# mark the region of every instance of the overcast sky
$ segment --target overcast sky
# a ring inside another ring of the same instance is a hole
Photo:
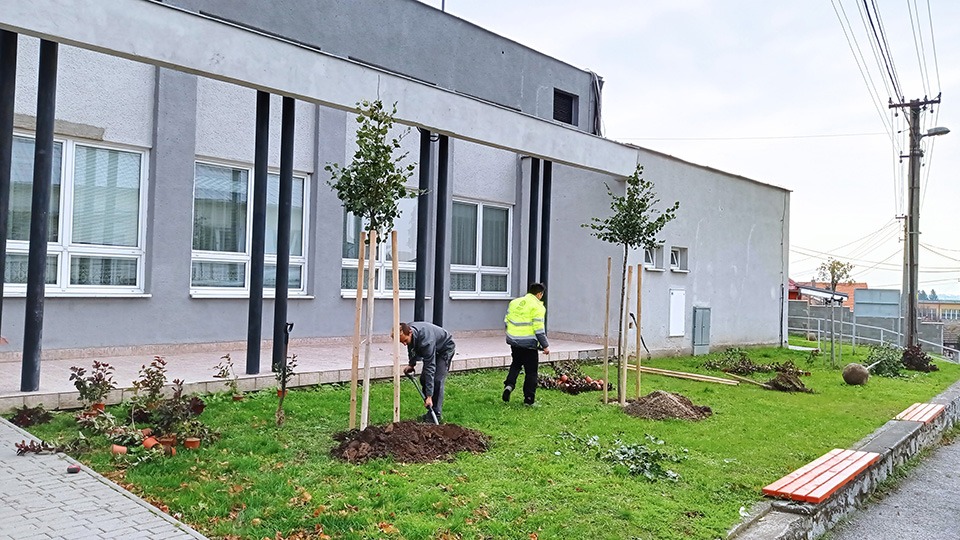
[[[790,277],[807,282],[828,255],[854,263],[854,277],[874,288],[901,288],[903,221],[896,219],[906,208],[907,160],[896,157],[908,149],[903,115],[895,119],[886,104],[891,95],[867,37],[856,0],[806,0],[798,3],[763,0],[592,0],[445,0],[447,12],[574,65],[597,72],[604,78],[604,135],[791,190]],[[955,130],[949,135],[922,139],[925,155],[921,178],[921,290],[960,295],[960,112],[960,2],[953,0],[875,0],[903,95],[909,100],[943,93],[943,107],[923,113],[923,130],[938,124]],[[845,13],[857,39],[848,42],[840,21]],[[850,46],[859,47],[867,61],[863,76]],[[873,83],[881,102],[873,100],[865,78]],[[422,0],[439,9],[442,0]]]

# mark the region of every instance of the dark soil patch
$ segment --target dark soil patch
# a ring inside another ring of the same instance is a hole
[[[775,377],[765,384],[775,390],[787,392],[797,392],[814,393],[811,389],[807,388],[797,375],[789,373],[778,373],[776,377]]]
[[[627,414],[638,417],[657,420],[666,419],[681,419],[695,421],[699,421],[712,415],[712,411],[709,407],[694,405],[691,400],[683,395],[657,390],[637,400],[630,401],[624,409]]]
[[[487,450],[489,443],[489,437],[481,432],[453,424],[436,425],[412,421],[404,421],[381,426],[369,426],[362,431],[354,430],[335,434],[334,439],[342,442],[331,450],[331,456],[352,463],[361,463],[375,458],[390,457],[399,462],[408,463],[422,463],[448,459],[458,452],[465,451],[479,453]]]

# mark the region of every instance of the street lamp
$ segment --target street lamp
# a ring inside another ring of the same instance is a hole
[[[904,345],[909,346],[918,344],[918,284],[919,264],[918,260],[919,250],[919,207],[920,203],[919,190],[919,180],[920,158],[924,155],[919,143],[923,137],[945,135],[951,131],[945,127],[934,127],[929,129],[924,133],[920,133],[920,117],[921,107],[926,104],[913,100],[910,104],[910,150],[907,231],[905,248],[907,252],[905,274],[907,285],[907,297],[905,318],[906,328]]]

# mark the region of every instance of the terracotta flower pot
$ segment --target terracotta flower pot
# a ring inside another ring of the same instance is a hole
[[[280,397],[285,397],[285,396],[287,392],[288,391],[279,389],[277,391],[277,396]]]
[[[91,404],[91,411],[104,412],[105,408],[105,403],[101,402],[99,402]]]
[[[242,401],[244,398],[245,397],[241,394],[234,394],[232,397],[233,401]]]
[[[149,450],[158,444],[159,444],[159,442],[156,437],[150,436],[149,436],[144,439],[143,444],[144,447]]]
[[[111,447],[111,453],[115,455],[122,455],[127,453],[127,448],[128,447],[115,444],[114,443]]]
[[[196,449],[200,447],[201,440],[196,437],[187,437],[184,441],[184,446],[189,449]]]
[[[177,444],[177,436],[174,434],[169,434],[156,438],[160,443],[165,446],[175,447]]]
[[[168,456],[172,456],[176,455],[176,448],[172,446],[170,446],[164,445],[163,448],[164,454]]]
[[[149,428],[142,428],[141,432],[145,438],[151,436],[153,432],[152,428],[147,427]]]

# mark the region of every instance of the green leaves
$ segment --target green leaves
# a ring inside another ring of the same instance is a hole
[[[606,242],[624,246],[625,250],[639,247],[654,248],[661,244],[655,238],[667,223],[675,219],[679,204],[679,200],[662,212],[654,208],[660,201],[653,189],[653,183],[642,178],[643,167],[639,164],[634,173],[626,179],[626,192],[624,196],[615,195],[608,185],[607,190],[611,198],[611,208],[613,215],[603,219],[594,217],[590,222],[581,226],[592,230],[592,235]]]
[[[324,167],[331,175],[330,186],[336,191],[346,210],[363,219],[370,230],[376,230],[380,236],[392,229],[394,221],[399,215],[398,199],[418,196],[417,190],[405,187],[405,183],[415,168],[414,164],[401,165],[408,152],[394,157],[394,152],[400,148],[402,139],[409,133],[409,128],[396,138],[387,138],[393,126],[396,102],[388,112],[380,100],[364,101],[358,104],[360,112],[356,119],[359,125],[356,136],[358,148],[350,165],[342,167],[334,162]]]

